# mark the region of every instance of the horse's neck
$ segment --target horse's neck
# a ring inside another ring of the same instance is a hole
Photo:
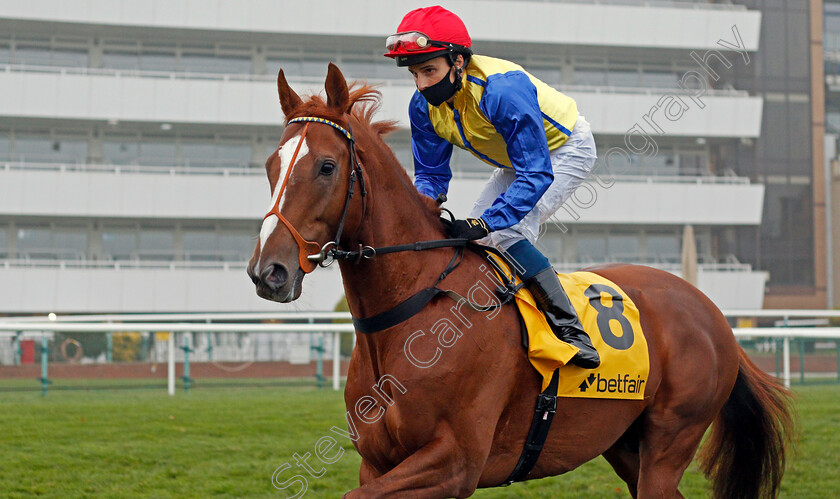
[[[441,249],[420,252],[409,251],[380,256],[358,263],[341,261],[340,265],[349,307],[355,317],[368,317],[392,308],[418,291],[433,284],[452,256],[454,250]],[[362,224],[349,243],[353,249],[360,244],[375,247],[382,247],[445,238],[439,222],[420,198],[413,185],[406,181],[405,172],[396,170],[400,165],[380,165],[366,171],[369,177],[370,200]]]

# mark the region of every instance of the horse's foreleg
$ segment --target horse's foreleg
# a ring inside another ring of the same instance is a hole
[[[348,493],[343,497],[348,498],[406,497],[423,498],[467,497],[473,493],[477,485],[481,471],[481,466],[470,467],[470,463],[484,462],[472,449],[468,450],[460,446],[453,436],[446,436],[431,441],[387,473],[368,482]]]

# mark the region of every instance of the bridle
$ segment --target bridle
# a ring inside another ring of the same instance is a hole
[[[280,191],[275,196],[277,200],[263,220],[273,215],[277,217],[287,228],[294,238],[299,249],[299,263],[302,270],[306,273],[310,273],[318,266],[327,267],[334,261],[340,239],[343,232],[351,200],[354,194],[356,181],[359,181],[362,206],[363,219],[366,207],[365,200],[367,194],[363,170],[356,151],[355,140],[348,118],[347,129],[325,118],[311,117],[298,117],[289,121],[287,125],[294,123],[305,123],[301,136],[293,155],[284,179],[279,187]],[[339,131],[349,142],[351,172],[348,179],[349,184],[341,217],[336,235],[333,239],[322,246],[315,242],[304,239],[290,221],[280,214],[279,206],[282,196],[301,147],[304,142],[310,123],[318,123],[325,124]],[[365,248],[360,245],[358,259],[362,258]]]
[[[269,212],[265,215],[264,220],[273,215],[277,217],[288,229],[297,243],[299,250],[299,264],[304,273],[310,273],[317,267],[327,267],[337,260],[348,260],[357,262],[377,256],[396,252],[417,251],[448,247],[465,248],[468,242],[466,239],[448,239],[423,241],[406,244],[376,248],[360,244],[356,250],[346,250],[339,248],[339,242],[343,233],[351,199],[354,195],[356,181],[360,185],[363,219],[365,214],[367,193],[364,172],[356,151],[355,139],[348,119],[347,128],[327,119],[316,117],[297,117],[287,123],[305,123],[301,138],[297,145],[279,192],[276,196],[277,200]],[[304,140],[310,123],[318,123],[327,125],[339,131],[349,142],[350,160],[351,169],[343,211],[335,237],[321,247],[317,242],[307,241],[279,211],[279,203]]]
[[[344,250],[339,248],[339,242],[344,229],[350,203],[354,194],[356,181],[360,184],[360,192],[362,200],[362,221],[365,216],[365,201],[367,194],[363,170],[356,151],[355,139],[348,119],[347,128],[324,118],[312,117],[297,117],[286,123],[306,123],[284,178],[275,196],[277,200],[263,220],[274,215],[288,228],[299,248],[299,264],[304,273],[309,273],[319,266],[327,267],[337,260],[350,260],[358,263],[363,259],[371,259],[378,255],[408,251],[420,251],[448,247],[458,248],[451,260],[432,286],[425,288],[391,309],[371,317],[353,319],[356,330],[362,333],[369,334],[394,326],[417,314],[436,296],[444,295],[476,311],[487,312],[510,301],[521,286],[510,280],[503,279],[503,285],[497,290],[503,299],[498,305],[483,306],[474,304],[456,292],[438,288],[438,284],[460,264],[464,250],[470,242],[466,239],[448,239],[423,241],[406,244],[376,248],[360,244],[357,250]],[[349,141],[350,161],[351,169],[344,206],[336,235],[332,240],[321,246],[316,242],[307,241],[279,211],[280,201],[311,122],[325,124],[339,131]]]

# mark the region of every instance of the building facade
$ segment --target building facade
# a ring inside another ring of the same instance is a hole
[[[382,56],[384,39],[413,4],[380,0],[287,2],[78,0],[17,2],[0,0],[0,313],[300,310],[332,308],[344,292],[336,269],[319,270],[307,277],[301,301],[288,307],[258,299],[244,270],[270,199],[262,165],[281,137],[283,116],[277,102],[275,77],[281,67],[298,93],[321,90],[328,61],[336,62],[347,77],[379,84],[383,95],[379,118],[397,120],[401,128],[387,139],[406,169],[412,170],[406,107],[414,88],[409,74]],[[698,252],[698,286],[723,308],[824,307],[828,296],[822,97],[822,44],[822,2],[708,2],[460,0],[441,3],[464,18],[478,53],[515,60],[534,75],[575,98],[594,130],[600,158],[596,172],[547,226],[539,244],[559,269],[568,271],[598,263],[624,261],[660,267],[679,274],[684,235],[691,226]],[[460,150],[453,157],[454,178],[447,207],[465,217],[491,169]]]

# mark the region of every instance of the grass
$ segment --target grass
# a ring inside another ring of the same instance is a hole
[[[222,387],[198,389],[169,398],[163,389],[143,390],[52,391],[44,398],[37,392],[0,392],[0,497],[289,497],[294,487],[280,492],[271,485],[272,472],[286,462],[294,465],[293,454],[312,453],[316,443],[334,425],[343,427],[344,402],[340,393],[297,386],[267,387]],[[795,390],[801,435],[783,484],[782,497],[811,498],[840,496],[840,474],[836,473],[840,444],[840,385],[798,386]],[[601,457],[568,474],[505,488],[478,491],[475,498],[629,497],[624,485]],[[336,497],[356,486],[360,459],[347,439],[338,438],[344,454],[333,464],[323,466],[323,477],[309,479],[307,497]],[[709,497],[709,487],[693,464],[682,481],[681,490],[687,497]],[[285,470],[282,476],[289,479],[294,473]]]

